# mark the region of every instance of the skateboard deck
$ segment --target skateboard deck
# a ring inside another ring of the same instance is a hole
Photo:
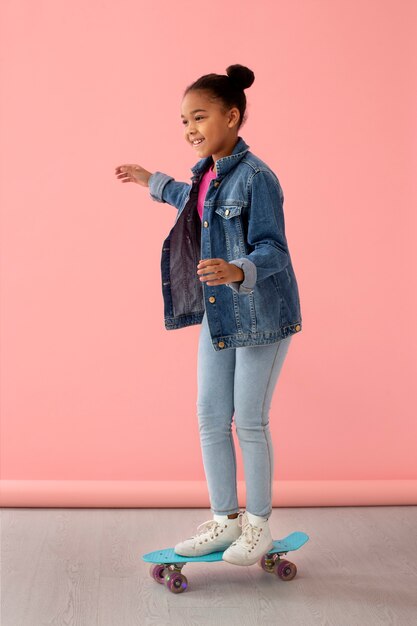
[[[146,562],[151,563],[150,574],[155,581],[161,584],[165,584],[172,593],[182,593],[188,586],[188,580],[181,571],[185,563],[198,562],[215,562],[222,561],[224,551],[213,552],[202,556],[184,556],[176,554],[172,547],[143,554],[142,559]],[[294,563],[280,557],[290,551],[297,550],[309,540],[309,536],[305,532],[296,531],[279,540],[274,540],[272,548],[258,560],[258,564],[264,571],[275,574],[281,579],[287,581],[292,579],[296,575],[297,569]]]

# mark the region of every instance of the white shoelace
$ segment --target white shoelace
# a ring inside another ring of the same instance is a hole
[[[218,521],[212,519],[200,524],[197,528],[197,534],[193,535],[192,539],[200,539],[203,534],[209,533],[210,539],[214,539],[214,534],[218,526],[220,525]]]
[[[248,519],[245,511],[239,513],[238,518],[238,525],[242,528],[242,532],[238,539],[234,541],[232,545],[242,544],[246,547],[252,547],[256,539],[260,536],[260,532],[257,527],[251,525]]]
[[[234,541],[232,545],[236,545],[238,543],[243,544],[247,547],[251,547],[259,537],[260,533],[258,528],[250,524],[245,511],[241,511],[238,515],[238,526],[242,528],[242,532],[238,539]],[[214,541],[216,531],[221,524],[216,520],[211,519],[204,522],[197,527],[197,533],[191,539],[201,539],[203,534],[208,534],[210,539]]]

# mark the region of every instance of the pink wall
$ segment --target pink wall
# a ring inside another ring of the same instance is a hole
[[[204,72],[224,73],[228,64],[242,63],[255,70],[255,83],[248,91],[248,120],[240,133],[253,151],[276,171],[284,190],[287,235],[300,290],[304,331],[294,339],[272,403],[271,418],[278,481],[310,481],[417,480],[416,346],[417,68],[417,2],[328,0],[233,2],[226,7],[218,0],[199,5],[191,1],[109,2],[3,0],[1,7],[1,292],[1,478],[4,486],[19,481],[162,481],[204,481],[196,418],[196,356],[200,325],[170,332],[164,329],[160,269],[161,246],[175,219],[175,208],[152,201],[146,189],[116,180],[114,166],[130,161],[187,181],[197,155],[184,141],[179,109],[183,89]],[[240,451],[238,479],[244,479]]]

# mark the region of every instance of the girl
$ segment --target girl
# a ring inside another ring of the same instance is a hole
[[[251,565],[272,548],[273,542],[268,521],[272,510],[273,450],[269,426],[269,411],[274,390],[293,335],[301,330],[302,322],[298,289],[286,238],[283,208],[283,193],[278,178],[268,165],[250,151],[248,145],[238,133],[245,119],[246,99],[244,91],[255,81],[253,71],[241,65],[230,65],[226,75],[209,74],[201,77],[186,88],[182,99],[181,116],[186,140],[200,158],[192,169],[191,184],[176,181],[164,172],[150,172],[138,165],[127,164],[116,167],[116,178],[149,187],[152,200],[171,204],[178,210],[174,226],[163,244],[161,264],[165,328],[174,329],[201,323],[197,362],[198,397],[197,410],[202,455],[213,517],[199,525],[195,534],[174,546],[176,553],[185,556],[197,556],[224,549],[223,560],[239,565]],[[232,430],[233,415],[243,459],[246,484],[246,511],[239,512],[236,484],[236,461]]]

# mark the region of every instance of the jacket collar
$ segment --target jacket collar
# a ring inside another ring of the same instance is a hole
[[[241,160],[249,149],[250,146],[246,143],[242,137],[238,136],[238,139],[231,154],[217,160],[216,164],[217,178],[222,178]],[[191,169],[193,173],[192,179],[197,180],[200,176],[213,162],[212,156],[208,156],[198,161]]]

